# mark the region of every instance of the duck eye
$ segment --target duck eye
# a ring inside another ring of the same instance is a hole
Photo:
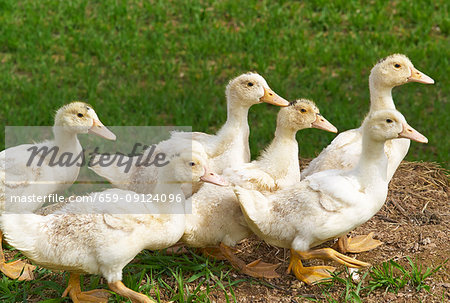
[[[301,111],[303,113],[307,112],[307,110],[303,108],[299,111]]]
[[[397,63],[393,66],[396,68],[400,68],[401,66],[401,65]]]
[[[248,82],[247,85],[248,86],[250,87],[254,85],[252,82]]]
[[[388,123],[392,123],[394,121],[390,119],[386,119],[387,124]]]
[[[82,113],[78,113],[77,116],[81,118],[84,116]]]
[[[189,162],[189,166],[193,167],[194,165],[195,167],[195,163],[193,162]]]

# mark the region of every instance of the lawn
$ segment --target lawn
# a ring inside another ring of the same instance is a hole
[[[105,125],[187,125],[198,131],[215,133],[226,120],[225,86],[230,79],[246,71],[256,71],[264,76],[273,90],[288,100],[304,97],[314,100],[324,116],[341,131],[359,126],[369,107],[368,76],[373,65],[380,59],[393,53],[405,53],[418,69],[434,79],[435,85],[412,83],[394,89],[393,96],[399,110],[404,114],[410,125],[429,138],[429,144],[412,144],[406,160],[437,162],[448,169],[450,142],[448,135],[449,91],[449,3],[443,0],[373,1],[340,1],[220,1],[102,1],[0,0],[0,92],[2,108],[0,115],[3,125],[52,125],[54,112],[60,106],[73,100],[81,100],[91,103]],[[141,261],[126,267],[124,283],[158,299],[158,291],[178,302],[213,302],[216,294],[226,301],[243,299],[233,292],[233,287],[245,280],[245,287],[267,283],[237,276],[225,263],[209,261],[193,252],[187,257],[168,257],[157,253],[156,257],[145,251],[137,260]],[[0,301],[7,302],[56,298],[64,289],[63,276],[51,274],[48,270],[40,269],[38,282],[20,283],[3,278],[0,282]],[[268,105],[256,105],[250,110],[249,121],[251,130],[250,143],[253,158],[272,139],[278,108]],[[304,130],[297,135],[302,158],[312,158],[333,139],[334,135],[319,130]],[[87,277],[86,289],[105,284],[99,277]],[[3,130],[0,134],[1,150],[4,146]],[[152,282],[143,282],[146,274]]]
[[[190,125],[195,130],[214,133],[226,120],[225,86],[230,78],[249,70],[261,73],[277,93],[289,100],[305,96],[316,101],[324,116],[341,130],[357,127],[368,110],[368,77],[371,67],[381,58],[396,52],[407,54],[418,69],[437,80],[435,85],[409,84],[394,89],[394,100],[410,124],[429,138],[429,145],[413,144],[407,159],[442,162],[447,167],[450,140],[446,140],[449,87],[448,83],[449,33],[448,2],[442,1],[376,1],[370,6],[362,6],[360,1],[325,1],[291,2],[247,1],[244,7],[237,1],[217,1],[208,4],[196,1],[27,1],[1,0],[0,6],[0,90],[2,101],[2,119],[5,125],[52,125],[53,113],[58,107],[72,100],[83,100],[92,104],[106,125]],[[251,147],[253,157],[272,139],[277,108],[265,104],[251,108],[249,119],[251,130]],[[298,135],[302,157],[313,157],[332,140],[333,134],[306,129]]]

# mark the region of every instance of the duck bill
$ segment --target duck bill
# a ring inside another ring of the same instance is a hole
[[[422,143],[428,143],[428,139],[423,135],[417,131],[407,124],[403,124],[403,128],[402,132],[398,134],[398,138],[405,138],[410,139],[417,142]]]
[[[102,122],[94,118],[92,127],[88,130],[88,133],[91,133],[99,136],[109,140],[116,140],[116,135],[113,133],[101,123]]]
[[[407,82],[416,82],[426,84],[434,84],[435,82],[432,78],[426,75],[413,67],[410,67],[411,72],[411,76],[408,78]]]
[[[265,88],[264,86],[264,94],[260,99],[260,101],[278,106],[285,107],[289,105],[289,102],[283,98],[279,96],[269,88]]]
[[[311,125],[311,127],[327,131],[331,132],[336,133],[338,132],[337,128],[328,121],[321,115],[320,114],[316,114],[316,119]]]
[[[221,176],[213,172],[206,168],[205,167],[205,171],[204,175],[200,177],[200,180],[204,182],[211,183],[220,186],[225,186],[229,185],[227,181]]]

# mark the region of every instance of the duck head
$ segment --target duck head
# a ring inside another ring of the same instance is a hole
[[[228,185],[228,184],[223,177],[210,170],[208,167],[208,163],[207,159],[200,154],[195,152],[185,152],[180,154],[172,156],[171,158],[168,169],[173,175],[177,182],[182,183],[193,183],[204,182],[211,183],[216,185],[223,186]]]
[[[417,82],[427,84],[434,84],[434,80],[428,76],[416,69],[410,60],[404,54],[393,54],[379,61],[372,69],[368,80],[379,86],[392,88],[409,82]]]
[[[363,131],[369,134],[372,139],[376,141],[384,141],[397,138],[406,138],[421,143],[428,143],[428,139],[410,126],[408,124],[402,114],[396,110],[388,109],[390,110],[382,110],[376,111],[368,116],[363,123]]]
[[[231,80],[226,88],[226,94],[227,98],[234,106],[239,105],[249,107],[255,104],[261,103],[263,102],[279,106],[288,106],[289,102],[275,93],[268,85],[265,79],[258,74],[249,72],[241,75]]]
[[[299,100],[292,101],[289,106],[284,108],[280,109],[277,119],[277,125],[284,127],[288,127],[296,131],[307,128],[316,128],[336,133],[337,129],[321,115],[319,110],[313,101],[306,99],[297,99]]]
[[[115,140],[116,136],[111,131],[107,129],[99,119],[96,113],[91,106],[83,102],[76,101],[68,104],[62,107],[56,112],[55,119],[55,127],[63,127],[67,131],[75,133],[92,133],[107,139],[111,140]]]

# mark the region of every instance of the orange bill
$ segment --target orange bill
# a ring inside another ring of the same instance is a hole
[[[428,139],[420,133],[407,124],[405,123],[403,123],[403,130],[398,135],[399,138],[405,138],[410,139],[417,142],[422,143],[428,143]]]
[[[264,94],[260,99],[260,101],[278,106],[280,106],[285,107],[289,105],[289,102],[283,98],[279,96],[269,88],[264,88]]]
[[[116,135],[103,125],[101,121],[95,119],[94,118],[92,127],[87,131],[90,133],[92,133],[109,140],[116,140]]]
[[[315,128],[331,132],[336,133],[338,132],[337,128],[328,121],[320,114],[316,114],[316,120],[310,125],[314,128]]]
[[[421,72],[413,67],[411,67],[411,75],[408,79],[407,82],[416,82],[426,84],[434,84],[434,80],[430,77]]]
[[[210,183],[221,186],[225,186],[229,185],[228,183],[222,176],[215,173],[209,170],[208,168],[204,167],[204,169],[205,171],[203,176],[201,177],[200,178],[201,181]]]

